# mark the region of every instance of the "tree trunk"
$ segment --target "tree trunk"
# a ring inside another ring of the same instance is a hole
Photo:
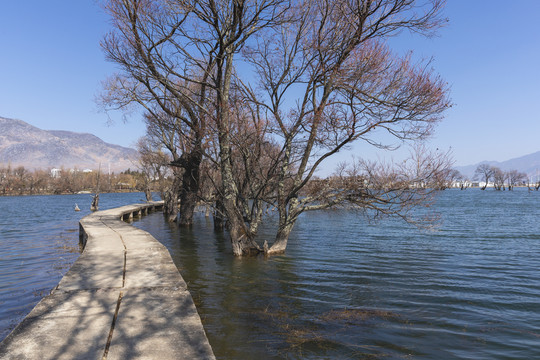
[[[180,212],[179,225],[183,227],[191,227],[193,223],[193,216],[196,205],[197,205],[200,182],[200,166],[202,159],[202,150],[195,146],[191,153],[188,155],[183,163],[183,167],[184,171],[182,179],[182,187],[180,191]]]
[[[222,180],[222,203],[228,222],[229,233],[233,252],[235,256],[251,255],[262,251],[253,239],[245,222],[241,211],[238,207],[237,199],[239,191],[234,180],[232,160],[231,158],[230,125],[231,124],[229,99],[233,62],[234,49],[226,50],[222,60],[218,61],[217,82],[220,88],[217,94],[218,114],[217,118],[218,128],[219,152],[221,176]]]
[[[279,219],[278,230],[276,234],[276,238],[270,249],[265,253],[270,255],[275,254],[280,254],[285,252],[287,245],[289,236],[294,226],[299,214],[297,210],[298,200],[295,198],[291,198],[288,203],[286,202],[278,203]]]
[[[180,207],[179,226],[186,227],[191,227],[193,223],[193,216],[195,208],[197,204],[197,194],[183,189],[182,188],[180,202]]]
[[[173,182],[170,187],[167,188],[162,195],[164,202],[164,214],[169,222],[173,222],[177,221],[178,217],[178,195],[179,189],[181,185],[181,180],[177,174],[174,174]]]
[[[152,201],[152,193],[149,187],[147,185],[145,188],[145,193],[146,201]]]
[[[93,197],[91,205],[91,211],[97,211],[99,208],[99,195],[97,192]]]
[[[232,249],[235,256],[246,256],[259,254],[262,250],[255,241],[251,238],[250,234],[246,231],[246,227],[235,223],[229,223],[229,233],[230,233]]]
[[[292,230],[294,226],[294,222],[287,225],[279,227],[277,232],[276,237],[274,242],[270,248],[266,253],[267,255],[281,254],[285,252],[288,242],[289,235]]]
[[[167,218],[168,222],[173,222],[177,221],[178,215],[178,199],[177,194],[171,187],[165,191],[164,196],[164,214]]]
[[[215,203],[215,208],[213,216],[214,222],[214,230],[217,231],[223,231],[225,228],[225,222],[224,209],[223,204],[219,196]]]

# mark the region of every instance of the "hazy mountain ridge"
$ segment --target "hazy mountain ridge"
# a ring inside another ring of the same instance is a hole
[[[130,168],[134,168],[138,153],[133,149],[107,143],[94,135],[86,133],[79,133],[61,130],[43,130],[19,120],[0,117],[0,166],[23,166],[28,169],[43,169],[63,167],[67,169],[76,168],[81,169],[85,168],[96,169],[101,165],[105,170],[110,165],[112,171],[122,171]]]
[[[530,179],[531,178],[536,179],[540,171],[540,151],[519,157],[500,162],[496,161],[483,161],[476,164],[464,166],[456,166],[455,169],[459,171],[468,178],[472,179],[476,168],[481,164],[486,164],[497,167],[504,171],[515,170],[526,173]]]

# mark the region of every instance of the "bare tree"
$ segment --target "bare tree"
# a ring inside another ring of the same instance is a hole
[[[102,43],[108,59],[122,66],[123,74],[114,78],[108,85],[111,103],[123,107],[134,101],[142,106],[155,118],[160,118],[160,111],[172,118],[183,122],[189,129],[190,151],[173,160],[174,165],[184,168],[183,194],[188,198],[181,200],[181,206],[194,206],[194,200],[199,181],[199,169],[203,151],[202,145],[210,118],[213,122],[213,131],[218,141],[223,203],[230,226],[230,233],[234,251],[238,254],[238,249],[254,246],[237,205],[238,192],[234,185],[231,155],[231,141],[229,133],[232,122],[229,109],[231,81],[234,70],[234,59],[249,37],[262,28],[275,25],[290,1],[280,0],[200,0],[196,1],[140,0],[108,0],[105,7],[109,11],[116,29]],[[189,209],[181,210],[181,216],[189,216]]]
[[[179,225],[184,226],[191,226],[195,207],[199,199],[200,183],[200,169],[203,158],[204,147],[203,130],[195,131],[183,122],[161,111],[156,111],[152,114],[147,114],[145,118],[147,125],[147,136],[156,144],[168,150],[171,156],[169,164],[173,169],[172,174],[177,178],[172,181],[167,189],[167,193],[164,198],[174,203],[167,204],[166,208],[170,219],[176,219],[178,199],[180,203],[180,210]]]
[[[142,173],[143,186],[147,201],[152,201],[152,191],[153,189],[152,184],[156,182],[158,191],[163,194],[164,190],[164,179],[167,173],[167,169],[170,162],[170,157],[165,154],[159,147],[152,143],[151,139],[147,137],[141,137],[137,143],[137,148],[139,152],[139,168]]]
[[[133,103],[141,104],[152,119],[165,119],[181,123],[182,137],[189,145],[173,163],[187,171],[186,160],[199,170],[205,142],[215,142],[217,150],[215,162],[221,172],[216,186],[220,205],[228,221],[233,253],[239,256],[262,250],[254,239],[262,202],[270,202],[279,211],[279,229],[269,253],[283,252],[295,221],[302,212],[336,205],[342,198],[328,198],[324,205],[314,198],[305,199],[298,197],[323,161],[356,141],[363,141],[388,150],[399,142],[425,140],[449,104],[446,85],[430,68],[429,63],[413,63],[411,56],[397,57],[387,47],[385,41],[404,29],[430,36],[442,23],[440,15],[444,0],[431,0],[424,4],[411,0],[336,1],[324,0],[200,0],[191,2],[162,0],[108,0],[106,5],[116,29],[102,43],[108,59],[120,65],[123,72],[108,83],[107,104],[123,108]],[[397,142],[384,143],[373,134],[378,130],[387,131]],[[238,71],[236,65],[239,60],[252,71]],[[253,124],[253,120],[264,127],[245,128],[247,121]],[[239,104],[250,103],[239,112]]]
[[[10,187],[11,166],[10,163],[7,168],[5,167],[1,167],[0,170],[0,186],[2,193],[2,195],[8,195]]]
[[[341,164],[338,169],[329,179],[322,181],[317,181],[318,186],[307,186],[302,195],[302,201],[313,204],[304,210],[315,210],[333,207],[345,207],[359,211],[370,217],[379,218],[386,216],[397,216],[411,223],[428,225],[432,219],[428,216],[416,217],[412,214],[412,210],[419,206],[430,207],[435,194],[440,190],[441,181],[445,182],[452,160],[449,152],[442,154],[438,151],[431,151],[422,146],[413,148],[410,156],[404,161],[393,163],[368,161],[361,159],[351,164]]]
[[[511,170],[507,172],[508,189],[511,191],[516,185],[525,183],[527,180],[527,174],[520,172],[516,170]]]
[[[256,43],[246,48],[245,56],[255,68],[260,81],[259,87],[251,91],[251,100],[264,110],[267,118],[272,120],[274,136],[280,139],[281,150],[276,165],[279,171],[275,205],[279,213],[279,228],[274,242],[268,253],[279,253],[285,250],[289,235],[299,215],[304,211],[330,207],[340,202],[342,197],[300,197],[300,192],[312,178],[323,161],[356,141],[363,141],[385,149],[391,149],[395,143],[381,143],[374,134],[378,130],[384,130],[399,142],[426,139],[449,105],[446,84],[429,68],[429,64],[414,64],[409,56],[400,59],[387,48],[385,40],[405,29],[428,35],[441,25],[439,14],[444,1],[432,1],[424,8],[413,1],[321,1],[296,1],[290,13],[290,21],[281,25],[277,31],[269,30],[261,33]]]
[[[181,1],[157,0],[153,1],[141,0],[108,0],[104,6],[112,18],[114,29],[103,41],[102,46],[108,59],[121,66],[122,72],[110,78],[105,84],[106,91],[102,97],[102,101],[105,107],[115,109],[129,109],[130,105],[137,104],[146,110],[146,120],[151,124],[173,156],[173,165],[182,170],[174,172],[184,178],[173,181],[172,191],[180,191],[181,204],[180,225],[190,226],[192,222],[193,210],[196,204],[196,194],[198,190],[199,169],[203,154],[202,144],[205,134],[206,120],[208,111],[207,96],[207,81],[214,66],[214,56],[210,54],[194,54],[194,48],[208,46],[207,42],[190,42],[191,33],[197,32],[190,24],[196,5]],[[175,211],[178,194],[169,194],[166,199],[176,202],[167,207]],[[181,145],[173,141],[182,141]]]
[[[23,194],[27,191],[28,181],[28,180],[30,176],[29,171],[22,166],[19,166],[14,169],[13,168],[12,177],[13,178],[12,185],[15,191],[16,190],[18,195],[22,195]]]
[[[486,189],[489,183],[493,178],[493,177],[495,170],[493,167],[487,164],[481,164],[476,168],[474,176],[476,180],[477,179],[484,182],[484,186],[481,187],[482,191]]]
[[[196,16],[202,27],[206,29],[212,36],[214,46],[211,50],[215,57],[215,76],[213,80],[213,86],[216,91],[215,119],[219,149],[219,160],[222,186],[221,191],[221,201],[229,223],[229,231],[233,253],[238,256],[260,251],[260,248],[253,239],[253,234],[245,223],[242,208],[238,203],[239,191],[234,180],[232,139],[231,138],[231,128],[233,121],[230,104],[231,100],[231,89],[234,71],[235,57],[246,43],[250,37],[265,28],[271,28],[281,23],[283,14],[288,8],[290,2],[281,0],[251,0],[221,1],[217,2],[211,1],[200,1],[201,8],[195,11]]]
[[[459,186],[460,190],[465,190],[468,186],[467,180],[466,179],[463,174],[461,174],[458,170],[454,169],[448,169],[444,177],[445,181],[446,187],[451,186]]]
[[[498,191],[505,190],[505,186],[507,177],[507,174],[499,168],[497,167],[492,167],[493,174],[492,176],[494,187],[494,189]]]

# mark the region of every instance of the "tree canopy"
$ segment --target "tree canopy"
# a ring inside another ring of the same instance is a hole
[[[178,168],[178,187],[171,190],[180,194],[180,223],[189,227],[197,202],[213,203],[216,212],[226,220],[234,254],[239,256],[256,252],[275,253],[284,252],[290,232],[301,212],[345,205],[380,215],[395,215],[406,218],[411,207],[428,203],[433,186],[447,173],[451,160],[446,152],[413,151],[409,160],[395,165],[376,164],[363,159],[342,167],[329,179],[317,182],[316,172],[327,159],[356,142],[364,142],[390,151],[397,144],[422,142],[429,136],[450,105],[448,85],[433,71],[429,62],[415,62],[411,55],[399,56],[389,49],[388,39],[405,30],[429,37],[446,21],[441,17],[444,1],[386,0],[191,0],[107,0],[104,5],[111,17],[114,29],[104,38],[102,45],[108,59],[120,66],[120,71],[107,81],[102,99],[105,107],[125,109],[135,104],[145,109],[149,136],[172,154],[171,166]],[[255,233],[267,207],[276,208],[279,220],[275,239],[271,245],[257,243]],[[387,144],[375,134],[385,131],[393,140]],[[210,184],[202,185],[201,172],[209,179]]]

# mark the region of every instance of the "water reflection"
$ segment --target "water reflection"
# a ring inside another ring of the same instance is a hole
[[[16,196],[0,197],[0,342],[24,318],[43,296],[48,295],[79,256],[79,219],[90,213],[90,205],[91,197],[87,194],[75,195],[27,196]],[[126,193],[124,194],[102,194],[100,205],[102,210],[119,206],[143,201],[144,193]],[[76,202],[81,207],[81,212],[74,212]]]
[[[505,358],[540,358],[538,320],[540,316],[540,305],[536,300],[540,294],[540,277],[536,274],[540,235],[538,195],[517,191],[511,194],[489,194],[474,190],[465,192],[444,191],[437,207],[445,221],[438,230],[423,232],[397,221],[371,224],[346,211],[330,211],[307,214],[300,219],[292,235],[286,254],[280,256],[237,259],[232,256],[229,242],[223,235],[214,233],[211,221],[199,213],[192,229],[182,229],[166,224],[158,213],[134,224],[149,231],[167,246],[188,285],[204,323],[211,344],[218,359],[268,359],[459,358],[482,359]],[[260,230],[261,236],[272,237],[272,223],[265,223]],[[515,220],[507,220],[511,213]]]
[[[195,226],[190,229],[180,229],[173,225],[165,224],[161,216],[154,215],[142,220],[145,225],[135,224],[148,229],[168,247],[188,286],[201,315],[204,325],[217,356],[222,359],[285,358],[304,358],[326,356],[350,356],[354,358],[363,354],[384,353],[379,346],[358,344],[357,334],[382,326],[386,323],[406,324],[399,314],[367,308],[362,309],[341,307],[370,296],[365,292],[362,297],[354,296],[355,291],[333,281],[327,274],[340,274],[345,278],[354,279],[354,270],[345,270],[342,263],[325,258],[316,264],[300,252],[267,258],[261,257],[238,259],[233,257],[226,236],[213,232],[211,222],[200,215],[196,220]],[[336,300],[336,292],[342,294]],[[366,281],[361,279],[359,283],[363,285]]]

